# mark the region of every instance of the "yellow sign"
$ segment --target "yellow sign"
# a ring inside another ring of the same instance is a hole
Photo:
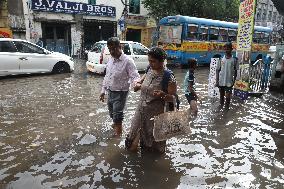
[[[12,38],[12,31],[8,28],[0,28],[0,38]]]
[[[225,43],[219,42],[183,42],[180,47],[174,44],[165,44],[161,46],[163,49],[168,50],[178,51],[191,52],[201,52],[220,51],[224,51],[224,49],[223,48]],[[253,44],[252,47],[252,51],[255,52],[268,52],[269,48],[269,45],[267,44]],[[237,45],[236,43],[233,43],[233,47],[236,51]]]
[[[256,3],[256,0],[241,0],[240,6],[239,9],[239,24],[238,28],[237,45],[237,50],[246,51],[250,51],[252,46],[252,41],[254,29],[254,19]]]

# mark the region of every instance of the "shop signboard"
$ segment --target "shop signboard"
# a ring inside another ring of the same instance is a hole
[[[252,40],[254,29],[254,19],[256,3],[256,0],[241,0],[239,11],[239,23],[237,41],[237,50],[242,51],[249,51],[251,50]]]
[[[254,30],[254,21],[256,4],[256,0],[240,0],[239,15],[239,24],[238,28],[237,45],[237,55],[240,65],[244,65],[240,67],[238,79],[235,84],[234,94],[239,97],[243,100],[245,100],[248,98],[249,88],[250,85],[248,80],[244,78],[249,79],[246,74],[240,74],[243,73],[242,69],[245,65],[249,65],[251,57],[252,43],[253,36]]]
[[[147,18],[144,16],[128,15],[126,18],[126,22],[128,25],[135,26],[145,27],[147,23],[147,19],[146,21]]]
[[[77,14],[83,14],[97,16],[111,17],[115,17],[116,15],[116,8],[111,6],[97,5],[75,2],[52,0],[31,0],[31,9],[35,11],[52,12],[60,13]]]

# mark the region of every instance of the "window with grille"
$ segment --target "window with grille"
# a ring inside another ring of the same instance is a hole
[[[129,12],[133,14],[140,14],[140,0],[130,0],[129,3]]]
[[[89,0],[89,4],[91,4],[96,5],[96,0]]]

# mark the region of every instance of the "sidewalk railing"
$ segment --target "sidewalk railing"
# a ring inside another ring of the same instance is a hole
[[[264,62],[261,58],[254,63],[250,65],[249,70],[249,81],[251,92],[256,93],[262,93],[267,91],[271,77],[271,63],[269,62]]]

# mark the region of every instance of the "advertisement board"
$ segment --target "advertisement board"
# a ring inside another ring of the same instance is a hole
[[[160,29],[160,42],[165,43],[170,43],[181,44],[182,27],[181,25],[176,25],[178,26],[161,26]]]

